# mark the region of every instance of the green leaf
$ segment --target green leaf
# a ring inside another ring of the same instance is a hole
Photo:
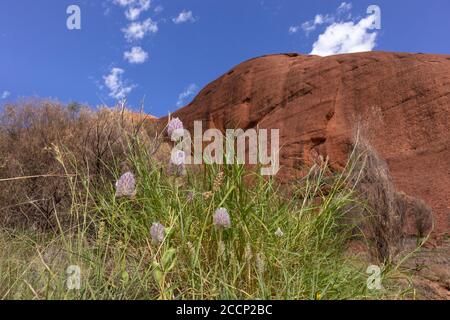
[[[153,273],[154,277],[156,282],[160,284],[162,280],[163,276],[163,274],[161,270],[157,269],[155,269]]]
[[[168,269],[167,268],[171,263],[176,252],[177,251],[173,248],[169,248],[164,254],[161,260],[161,263],[164,270]]]
[[[123,271],[121,275],[122,280],[124,284],[128,283],[129,279],[129,273],[127,271]]]

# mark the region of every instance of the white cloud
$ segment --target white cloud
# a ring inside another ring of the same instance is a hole
[[[333,23],[335,18],[331,15],[324,15],[318,14],[313,18],[315,19],[304,22],[299,26],[290,26],[289,31],[290,35],[291,34],[297,33],[300,29],[301,28],[305,33],[307,35],[313,31],[316,30],[317,26],[328,23]]]
[[[114,3],[118,5],[126,8],[125,15],[127,19],[133,21],[137,19],[138,19],[142,12],[144,12],[150,9],[151,5],[151,1],[149,0],[114,0]]]
[[[123,7],[129,6],[130,5],[134,3],[136,1],[134,0],[114,0],[114,3],[119,5]]]
[[[109,89],[109,97],[119,100],[125,98],[135,87],[135,85],[128,85],[122,80],[122,76],[125,71],[120,68],[112,68],[107,76],[103,76],[105,86]]]
[[[127,19],[132,21],[136,20],[139,16],[141,12],[142,11],[138,8],[132,7],[130,8],[129,8],[125,11],[125,15]]]
[[[319,14],[315,16],[314,23],[314,24],[318,25],[316,24],[322,24],[324,21],[324,17],[321,15]]]
[[[293,34],[298,32],[300,27],[298,26],[290,26],[289,29],[289,34]]]
[[[196,84],[194,83],[192,83],[179,95],[177,103],[177,107],[180,107],[184,105],[186,99],[194,95],[198,88]]]
[[[352,4],[350,3],[342,2],[338,8],[338,13],[344,13],[351,10],[352,8]]]
[[[315,30],[317,26],[325,24],[334,23],[335,19],[336,18],[332,15],[328,15],[317,14],[313,20],[307,21],[303,23],[302,23],[301,27],[303,30],[307,35],[311,32]]]
[[[288,29],[290,34],[298,32],[300,27],[304,31],[307,36],[320,27],[322,32],[314,43],[310,54],[325,56],[336,54],[371,51],[375,46],[378,33],[373,31],[373,25],[376,18],[375,14],[366,17],[359,20],[352,17],[351,11],[353,7],[351,3],[346,2],[342,2],[333,14],[319,14],[315,15],[314,19],[304,22],[299,26],[292,26]]]
[[[154,33],[158,32],[158,26],[156,22],[155,22],[151,20],[153,19],[149,18],[142,22],[134,22],[130,23],[127,27],[122,29],[125,35],[126,40],[130,42],[143,39],[147,33]]]
[[[141,48],[142,47],[136,46],[138,47],[132,47],[130,51],[128,51],[124,52],[124,59],[128,61],[129,63],[134,64],[141,64],[145,62],[148,58],[148,53]]]
[[[374,48],[376,44],[377,32],[370,32],[370,31],[375,20],[375,14],[362,19],[357,23],[352,21],[348,22],[338,22],[328,26],[324,33],[320,35],[317,41],[313,44],[313,48],[310,54],[324,56],[345,53],[363,52],[370,51]]]
[[[307,36],[312,32],[316,30],[318,26],[329,24],[333,24],[333,23],[342,21],[344,14],[348,13],[346,17],[348,19],[352,18],[350,12],[352,8],[352,3],[342,2],[339,6],[334,14],[317,14],[314,19],[303,22],[300,26]],[[296,32],[291,32],[291,28],[289,33],[297,33],[299,26],[294,26]]]
[[[2,99],[6,99],[10,96],[10,92],[6,90],[4,91],[0,94],[0,98]]]
[[[155,6],[154,12],[157,14],[161,13],[164,9],[163,6],[159,5],[156,7]]]
[[[133,6],[129,7],[125,14],[127,18],[128,19],[132,21],[138,19],[141,13],[150,9],[150,0],[139,0],[136,6]]]
[[[188,11],[184,10],[182,12],[181,11],[177,17],[172,19],[172,21],[176,24],[184,23],[189,21],[191,22],[195,22],[196,20],[193,16],[193,15],[192,11]]]

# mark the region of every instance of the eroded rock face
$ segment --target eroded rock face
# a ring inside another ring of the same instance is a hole
[[[346,163],[351,142],[357,128],[386,161],[393,177],[396,189],[414,197],[422,198],[433,209],[435,221],[435,234],[441,235],[449,232],[450,200],[450,55],[439,55],[371,52],[323,57],[292,54],[271,55],[253,59],[239,65],[204,88],[191,104],[174,113],[191,129],[195,120],[202,120],[204,127],[225,128],[280,128],[281,164],[280,178],[287,179],[295,177],[301,172],[300,167],[311,162],[318,155],[329,156],[332,165],[338,169]]]

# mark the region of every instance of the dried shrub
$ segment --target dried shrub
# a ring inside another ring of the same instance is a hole
[[[354,171],[353,182],[358,195],[365,205],[358,207],[359,215],[363,216],[361,228],[366,237],[372,244],[373,256],[380,261],[392,261],[396,255],[403,249],[405,237],[408,233],[408,221],[413,220],[420,237],[431,231],[432,219],[432,210],[421,200],[396,191],[395,187],[386,162],[382,159],[368,142],[360,137],[357,137],[354,148]]]
[[[403,219],[402,210],[397,205],[395,189],[386,163],[381,159],[373,148],[360,137],[355,146],[355,153],[357,156],[355,167],[358,174],[358,181],[355,183],[357,192],[367,205],[363,210],[364,222],[362,228],[367,237],[373,241],[374,254],[380,261],[391,260],[396,251],[403,241],[402,231]]]
[[[434,222],[432,210],[423,200],[413,197],[409,196],[403,192],[397,193],[397,198],[398,204],[404,211],[406,215],[406,222],[404,230],[406,234],[410,235],[414,234],[422,238],[423,238],[429,235],[433,228]]]
[[[2,189],[0,196],[0,224],[4,226],[33,226],[43,228],[55,228],[55,212],[59,218],[70,208],[72,191],[68,183],[68,175],[82,175],[88,179],[93,188],[100,188],[106,180],[112,180],[116,169],[127,169],[126,154],[143,145],[154,146],[149,135],[153,134],[150,120],[145,116],[128,112],[124,108],[118,109],[102,108],[95,110],[73,103],[66,106],[54,101],[31,100],[15,104],[5,105],[0,116],[0,182]]]

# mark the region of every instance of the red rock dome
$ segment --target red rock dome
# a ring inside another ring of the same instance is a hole
[[[436,224],[435,232],[439,234],[448,233],[450,210],[450,56],[446,55],[370,52],[325,57],[290,54],[282,54],[259,57],[242,63],[205,87],[189,105],[175,112],[174,116],[180,117],[187,127],[192,128],[193,120],[203,120],[204,127],[213,127],[222,129],[239,127],[244,129],[254,127],[280,129],[280,144],[282,148],[280,158],[282,168],[279,175],[283,179],[296,176],[301,165],[309,162],[314,155],[320,154],[329,157],[333,166],[340,167],[347,161],[348,146],[357,127],[361,126],[365,136],[389,166],[397,190],[422,199],[433,208]]]

